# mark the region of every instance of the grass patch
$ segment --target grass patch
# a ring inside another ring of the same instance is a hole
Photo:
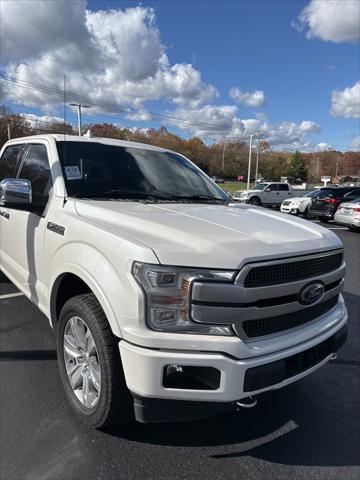
[[[247,188],[247,183],[245,182],[226,182],[224,183],[219,185],[222,189],[227,190],[229,190],[231,193],[232,194],[236,192],[238,190],[246,190]],[[252,184],[250,184],[250,189],[252,186]]]

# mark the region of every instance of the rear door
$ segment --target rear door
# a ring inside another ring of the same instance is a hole
[[[290,188],[288,184],[278,184],[278,199],[277,203],[281,203],[285,200],[291,197],[291,193]]]

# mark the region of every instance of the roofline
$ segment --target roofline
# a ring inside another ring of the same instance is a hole
[[[77,142],[92,143],[101,143],[105,145],[110,145],[127,147],[140,148],[157,151],[168,152],[172,152],[172,150],[150,144],[122,140],[103,137],[95,137],[79,136],[63,134],[47,134],[43,135],[35,135],[22,137],[12,138],[5,143],[14,143],[27,141],[42,140],[47,140],[51,139],[57,141]]]

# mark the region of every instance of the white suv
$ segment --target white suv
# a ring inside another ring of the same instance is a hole
[[[234,407],[254,405],[253,395],[284,386],[309,374],[330,360],[346,339],[347,312],[341,293],[345,269],[342,244],[335,234],[315,224],[309,229],[307,222],[249,206],[234,206],[226,195],[199,169],[182,155],[153,146],[107,139],[44,135],[11,140],[0,151],[0,268],[19,289],[46,315],[56,332],[59,371],[67,399],[72,409],[85,423],[96,427],[127,422],[134,417],[141,422],[173,421],[205,416]]]
[[[289,213],[295,215],[303,214],[304,216],[308,216],[310,207],[312,202],[312,198],[318,194],[319,190],[315,190],[308,193],[303,196],[299,197],[292,197],[294,198],[284,200],[280,207],[280,211],[284,213]]]

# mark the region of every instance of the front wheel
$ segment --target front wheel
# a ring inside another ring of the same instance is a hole
[[[105,427],[115,424],[121,425],[133,419],[133,409],[131,395],[126,386],[117,341],[112,332],[102,309],[93,294],[82,294],[74,297],[67,301],[61,311],[57,331],[57,351],[60,374],[67,398],[73,411],[85,424],[98,428]]]
[[[261,206],[261,200],[257,197],[253,197],[251,198],[250,199],[248,203],[251,205],[256,206]]]

